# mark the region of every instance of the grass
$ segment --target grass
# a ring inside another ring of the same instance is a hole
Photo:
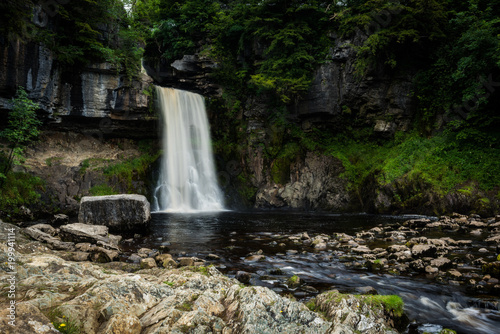
[[[69,334],[77,334],[81,333],[81,327],[73,320],[66,317],[61,311],[58,307],[49,308],[46,314],[49,319],[54,326],[60,333]]]
[[[106,184],[99,184],[101,185],[96,185],[92,187],[89,189],[89,193],[93,196],[101,196],[118,194],[118,192],[116,191],[110,186]]]
[[[23,206],[31,207],[40,203],[41,194],[45,189],[45,182],[39,178],[26,173],[18,172],[9,172],[6,176],[4,185],[0,189],[0,211],[8,212],[13,215],[16,215],[20,213],[19,208]]]
[[[396,317],[402,317],[404,314],[404,303],[400,296],[394,295],[350,295],[342,294],[337,291],[331,291],[327,293],[328,302],[332,301],[336,303],[340,303],[344,299],[353,297],[357,299],[362,303],[369,305],[373,310],[379,309],[383,309],[386,314],[391,314]],[[316,305],[313,306],[316,308]]]

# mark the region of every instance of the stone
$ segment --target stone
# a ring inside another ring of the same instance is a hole
[[[113,231],[129,231],[137,229],[141,229],[146,227],[151,218],[150,205],[146,198],[141,195],[111,195],[107,196],[83,197],[80,203],[79,222],[84,224],[99,225],[103,225],[108,227]]]
[[[108,227],[101,225],[94,225],[78,223],[73,224],[65,225],[60,227],[60,235],[63,240],[78,243],[97,243],[97,241],[108,241]]]
[[[170,254],[160,254],[156,256],[155,259],[162,267],[167,268],[175,268],[177,267],[177,263]]]
[[[455,269],[451,269],[447,271],[447,276],[451,277],[451,278],[456,280],[457,279],[462,278],[463,275],[457,270]]]
[[[143,258],[142,260],[141,258],[140,265],[141,269],[149,269],[157,267],[156,261],[152,258]]]
[[[35,224],[37,225],[33,225],[30,227],[41,231],[50,235],[50,236],[54,236],[57,234],[57,230],[55,228],[48,224]]]
[[[57,225],[61,225],[68,224],[69,222],[69,217],[65,214],[58,214],[54,215],[51,221],[52,224]]]
[[[179,257],[177,260],[179,261],[179,265],[182,266],[194,266],[196,260],[191,257]]]
[[[417,258],[428,257],[432,257],[436,254],[437,250],[437,248],[433,245],[425,245],[417,244],[412,247],[411,252],[413,257]]]
[[[244,271],[237,271],[235,275],[235,278],[242,283],[247,284],[249,284],[250,280],[252,276],[251,273]]]
[[[132,334],[140,334],[142,327],[139,318],[133,315],[120,313],[118,314],[110,316],[112,317],[104,324],[103,328],[102,333],[109,333]]]
[[[450,262],[452,261],[447,258],[443,257],[440,257],[436,259],[432,259],[430,262],[431,266],[435,267],[439,269],[446,269],[450,267],[451,267],[452,263]]]
[[[0,311],[0,332],[4,334],[20,334],[24,333],[37,334],[56,334],[60,333],[53,325],[50,321],[39,309],[28,302],[16,303],[15,327],[9,324],[9,310],[7,306],[2,308]]]
[[[23,232],[28,235],[32,238],[36,240],[41,241],[48,244],[49,248],[58,250],[62,250],[73,251],[75,247],[74,243],[70,242],[64,242],[59,239],[32,227],[24,228]]]

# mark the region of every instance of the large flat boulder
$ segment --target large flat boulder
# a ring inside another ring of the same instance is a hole
[[[136,230],[144,227],[151,220],[150,204],[145,196],[132,194],[123,194],[121,195],[97,196],[89,196],[81,198],[79,214],[79,222],[83,224],[100,225],[108,226],[111,231],[127,231]]]

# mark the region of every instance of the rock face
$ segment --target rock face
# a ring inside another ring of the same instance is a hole
[[[97,137],[105,136],[147,138],[156,137],[158,132],[150,130],[156,128],[156,118],[152,111],[152,95],[143,93],[152,85],[152,79],[145,74],[141,74],[137,79],[129,80],[124,73],[118,73],[117,69],[108,63],[92,64],[83,68],[72,68],[62,66],[50,51],[40,44],[15,42],[0,44],[0,115],[11,108],[10,98],[15,94],[17,87],[22,86],[27,90],[30,98],[39,103],[40,108],[45,112],[46,119],[53,129],[81,131]]]
[[[151,220],[150,204],[144,196],[140,195],[135,195],[126,194],[122,195],[111,195],[107,196],[83,197],[80,204],[79,218],[79,222],[84,224],[101,225],[107,226],[114,231],[129,231],[144,227]]]
[[[341,162],[332,157],[320,156],[308,152],[304,160],[294,164],[290,167],[290,181],[285,184],[269,184],[259,190],[256,196],[256,207],[280,207],[303,208],[335,210],[340,210],[345,209],[349,201],[349,197],[345,189],[346,182],[338,176],[343,170]]]
[[[335,45],[331,50],[327,61],[316,70],[312,84],[305,98],[296,105],[293,109],[301,119],[305,119],[309,122],[322,122],[327,121],[331,127],[342,126],[341,118],[355,115],[367,125],[373,126],[374,132],[386,136],[392,136],[396,130],[407,130],[414,112],[415,103],[411,93],[413,88],[411,75],[407,76],[395,77],[380,70],[373,70],[365,76],[359,77],[355,72],[356,50],[350,45],[361,45],[363,41],[362,36],[356,36],[351,40],[336,39]]]

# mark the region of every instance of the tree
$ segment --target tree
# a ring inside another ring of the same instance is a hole
[[[23,160],[22,154],[27,146],[37,138],[40,132],[39,127],[41,125],[41,121],[37,119],[36,112],[38,104],[29,99],[27,92],[23,88],[19,88],[15,98],[13,98],[13,108],[8,117],[8,124],[6,128],[0,132],[0,137],[8,141],[10,150],[9,156],[5,165],[0,173],[0,186],[3,186],[6,175],[11,169],[13,164]]]

